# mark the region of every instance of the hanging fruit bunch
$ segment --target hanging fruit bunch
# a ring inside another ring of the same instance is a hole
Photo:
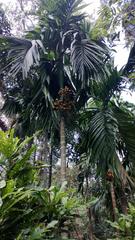
[[[112,182],[114,178],[113,171],[109,169],[107,172],[106,178],[108,182],[109,181]]]
[[[54,109],[57,110],[64,111],[68,111],[72,110],[72,109],[74,106],[73,96],[73,92],[69,87],[65,86],[65,88],[61,88],[59,92],[58,91],[59,99],[57,98],[54,102]]]

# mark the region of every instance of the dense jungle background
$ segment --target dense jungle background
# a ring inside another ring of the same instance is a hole
[[[89,1],[75,0],[16,0],[4,2],[0,5],[0,240],[65,240],[69,239],[88,240],[135,240],[135,104],[130,99],[130,94],[134,96],[135,86],[135,0],[102,0],[96,13],[89,13]],[[116,53],[116,46],[119,53],[119,45],[123,45],[123,53],[118,60],[118,66],[115,65]],[[126,64],[121,67],[125,49],[128,53]]]

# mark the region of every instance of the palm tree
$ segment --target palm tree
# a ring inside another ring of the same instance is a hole
[[[109,180],[110,186],[110,190],[112,201],[114,220],[116,219],[115,212],[116,203],[115,192],[118,188],[118,194],[121,199],[121,204],[123,212],[126,213],[127,206],[127,202],[125,192],[125,187],[129,184],[135,185],[131,179],[133,174],[130,171],[130,178],[126,170],[126,165],[129,168],[134,165],[135,149],[135,133],[134,114],[127,108],[125,104],[121,104],[117,97],[123,86],[123,77],[121,76],[121,72],[119,72],[115,69],[110,69],[108,77],[101,82],[94,82],[93,87],[93,92],[92,97],[88,100],[88,105],[85,111],[81,113],[80,117],[80,121],[81,131],[82,132],[80,149],[82,154],[86,154],[89,161],[90,166],[97,166],[97,175],[101,177],[106,187]]]
[[[11,37],[5,39],[9,43],[7,48],[8,54],[8,64],[9,74],[15,77],[21,72],[23,79],[27,79],[31,77],[30,72],[33,66],[36,70],[36,73],[41,82],[41,88],[32,99],[29,110],[31,112],[30,108],[34,109],[33,102],[37,100],[40,95],[40,91],[44,92],[45,101],[49,102],[49,112],[54,113],[52,110],[53,101],[58,97],[59,90],[67,86],[75,92],[85,88],[85,87],[90,85],[91,79],[98,75],[98,73],[104,74],[104,64],[107,53],[106,49],[101,46],[92,40],[88,38],[86,33],[82,29],[82,20],[86,17],[78,12],[82,9],[81,0],[70,0],[58,1],[51,0],[51,1],[41,2],[41,6],[39,9],[40,14],[39,17],[39,28],[27,34],[27,39],[19,39]],[[62,176],[61,181],[63,181],[66,177],[65,133],[65,110],[61,109],[59,116],[61,150],[61,172]],[[47,118],[48,114],[44,114],[44,121],[48,122]],[[38,106],[44,109],[43,105],[39,103]],[[40,118],[40,109],[37,116]],[[34,39],[29,41],[28,38]],[[74,78],[71,77],[73,74]],[[45,106],[47,106],[46,102]]]

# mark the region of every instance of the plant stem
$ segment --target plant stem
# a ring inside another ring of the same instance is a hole
[[[49,161],[49,175],[48,184],[48,188],[50,188],[52,183],[52,147],[50,147]]]
[[[61,116],[60,123],[60,142],[61,158],[61,183],[66,180],[66,150],[65,135],[65,122],[64,117]]]
[[[110,190],[112,202],[113,218],[113,221],[116,221],[116,201],[114,187],[113,182],[114,181],[110,182]]]

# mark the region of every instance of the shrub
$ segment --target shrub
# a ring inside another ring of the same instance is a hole
[[[64,230],[64,223],[67,222],[67,226],[74,216],[75,213],[74,210],[77,204],[76,199],[72,196],[73,194],[71,190],[65,190],[65,183],[63,183],[63,186],[59,187],[54,186],[49,189],[45,189],[40,187],[36,181],[33,185],[34,178],[35,180],[36,168],[29,161],[34,150],[36,149],[34,145],[27,149],[27,145],[31,138],[26,138],[22,143],[18,138],[14,138],[14,134],[13,130],[5,132],[0,131],[0,154],[1,172],[5,171],[5,176],[1,175],[0,186],[0,235],[2,240],[21,240],[25,239],[29,240],[44,239],[60,239],[61,232]]]

